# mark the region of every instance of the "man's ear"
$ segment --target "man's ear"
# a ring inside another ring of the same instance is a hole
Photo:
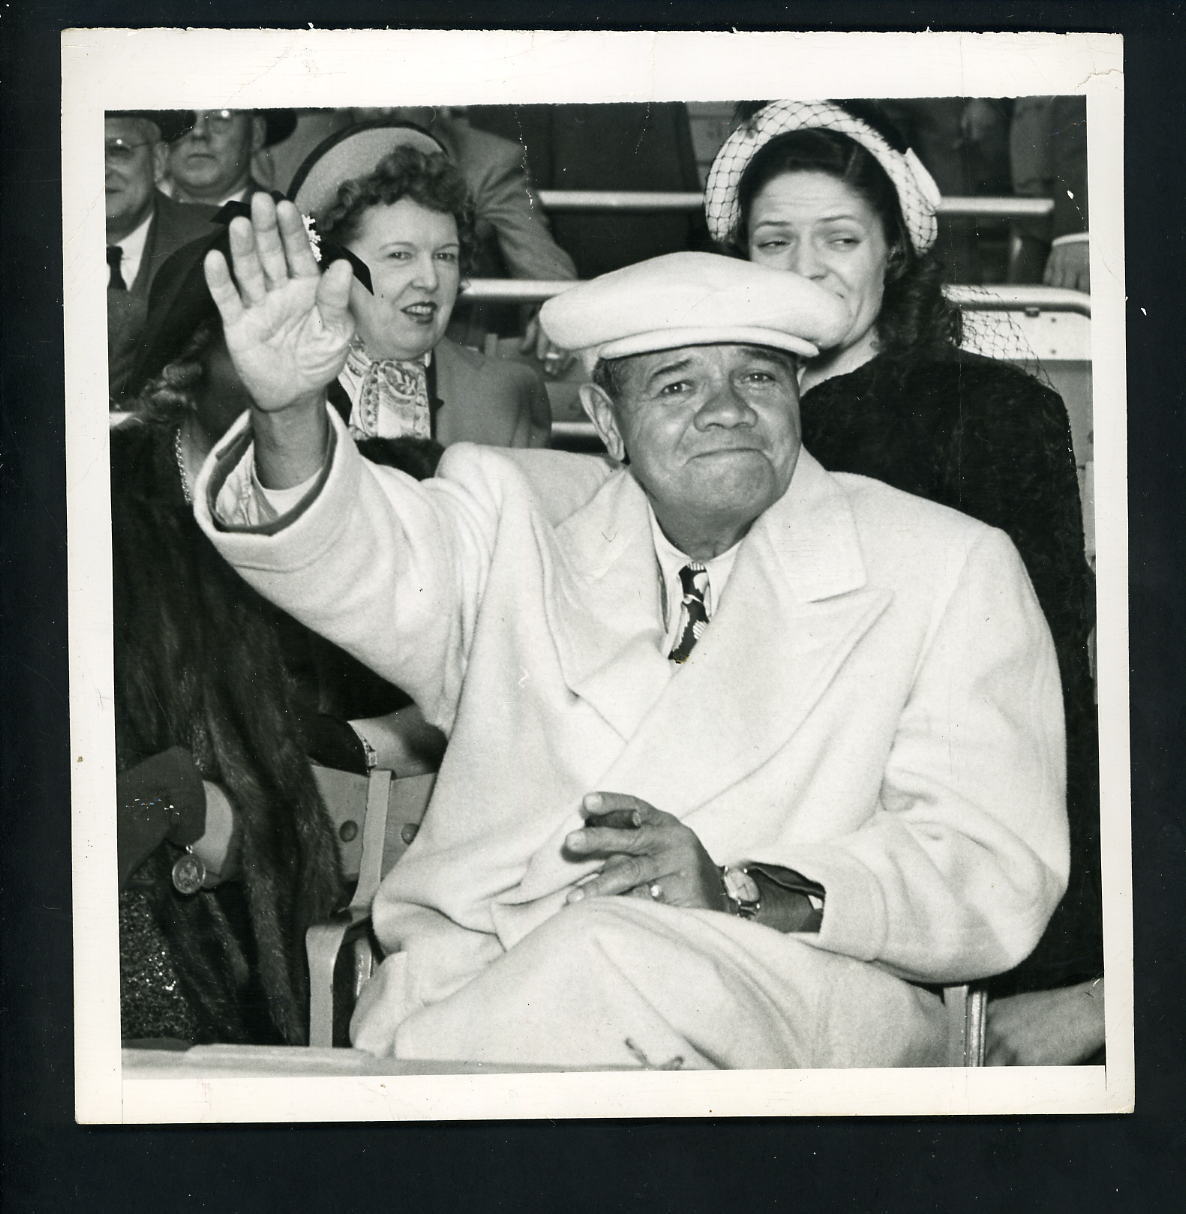
[[[253,114],[251,121],[251,134],[250,150],[253,155],[264,147],[266,136],[266,121],[263,115]]]
[[[625,458],[625,447],[617,422],[615,404],[605,391],[593,383],[584,383],[579,388],[579,396],[582,405],[611,456],[621,463]]]
[[[154,185],[160,185],[166,174],[169,151],[169,144],[163,141],[158,141],[153,144],[152,155]]]

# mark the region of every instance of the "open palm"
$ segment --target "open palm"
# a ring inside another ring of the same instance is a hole
[[[234,278],[222,253],[212,250],[204,262],[207,283],[221,314],[228,351],[239,375],[258,408],[272,413],[319,394],[341,369],[354,329],[348,306],[352,270],[346,261],[335,262],[323,275],[310,248],[299,212],[291,202],[276,203],[263,191],[251,198],[252,219],[235,218],[230,225],[230,251]]]

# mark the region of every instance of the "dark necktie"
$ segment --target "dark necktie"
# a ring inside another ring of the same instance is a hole
[[[702,635],[709,621],[705,605],[705,597],[708,586],[708,572],[703,564],[694,562],[679,569],[679,576],[683,592],[681,614],[683,624],[679,639],[669,656],[672,661],[679,663],[686,661],[696,643]]]
[[[109,268],[109,288],[126,291],[128,287],[121,273],[120,266],[123,254],[122,247],[116,246],[106,246],[106,257]]]

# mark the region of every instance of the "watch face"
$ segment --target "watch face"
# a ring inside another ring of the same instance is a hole
[[[757,903],[760,898],[760,891],[754,878],[742,869],[729,867],[724,870],[724,883],[726,891],[731,898],[740,903]]]

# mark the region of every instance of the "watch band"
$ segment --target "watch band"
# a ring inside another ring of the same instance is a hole
[[[758,885],[745,867],[725,865],[721,869],[722,886],[725,897],[731,905],[732,913],[743,919],[755,919],[761,911],[761,897]]]
[[[758,862],[752,862],[747,867],[748,871],[759,874],[783,889],[800,894],[807,898],[815,909],[822,910],[826,896],[826,891],[823,885],[804,876],[796,870]]]

